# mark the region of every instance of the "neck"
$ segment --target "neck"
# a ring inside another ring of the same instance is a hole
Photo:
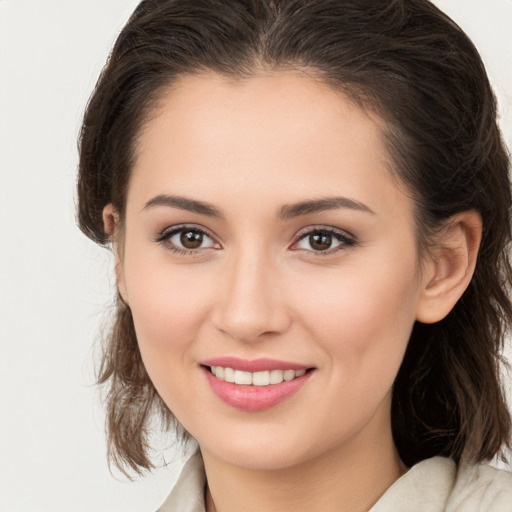
[[[268,512],[304,512],[314,510],[325,512],[368,511],[382,495],[406,470],[397,453],[389,427],[385,435],[380,431],[378,445],[369,442],[372,432],[364,433],[351,441],[333,448],[326,453],[290,467],[269,470],[246,468],[229,464],[217,458],[206,450],[202,450],[210,494],[207,498],[207,512],[233,512],[237,511],[252,512],[264,510]]]

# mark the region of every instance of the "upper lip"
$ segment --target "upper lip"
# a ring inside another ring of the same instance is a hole
[[[296,371],[310,368],[312,367],[299,363],[286,361],[267,358],[261,358],[249,360],[230,356],[226,356],[224,357],[217,357],[208,359],[201,362],[201,365],[206,366],[219,366],[221,367],[250,372],[255,372],[277,370],[294,370]]]

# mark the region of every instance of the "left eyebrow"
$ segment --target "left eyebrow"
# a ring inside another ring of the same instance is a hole
[[[278,215],[279,220],[284,220],[310,214],[328,210],[343,208],[369,213],[375,215],[376,213],[366,205],[356,200],[344,197],[328,197],[323,199],[305,201],[289,205],[286,205],[282,207]]]
[[[208,203],[179,196],[160,194],[147,202],[144,206],[143,210],[148,210],[159,206],[163,206],[175,208],[196,213],[203,215],[220,218],[223,218],[222,213],[214,206]]]

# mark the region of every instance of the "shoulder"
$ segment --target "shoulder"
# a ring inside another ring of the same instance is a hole
[[[371,510],[371,512],[409,512],[413,510],[429,512],[512,512],[512,473],[485,465],[463,466],[458,467],[452,460],[442,457],[436,457],[419,462],[414,466],[403,476],[391,486]]]
[[[471,466],[460,466],[457,471],[457,475],[447,505],[447,511],[462,512],[477,512],[481,511],[492,512],[501,512],[512,511],[512,473],[504,470],[497,469],[488,465],[482,464]]]
[[[177,481],[170,494],[157,512],[205,512],[204,495],[206,480],[202,458],[200,452],[196,451],[185,464]]]

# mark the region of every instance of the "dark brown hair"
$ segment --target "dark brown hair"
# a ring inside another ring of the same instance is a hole
[[[425,247],[438,226],[458,212],[476,209],[483,219],[483,236],[475,273],[467,290],[447,318],[433,325],[416,324],[394,386],[392,413],[393,434],[401,457],[407,465],[438,454],[469,463],[491,459],[510,441],[511,422],[499,378],[504,335],[512,319],[512,310],[508,294],[512,280],[509,258],[511,193],[508,172],[509,161],[496,122],[496,104],[484,67],[473,44],[457,25],[427,0],[148,0],[141,3],[120,34],[87,107],[80,136],[80,157],[78,187],[78,220],[83,233],[104,246],[110,242],[102,223],[103,206],[112,203],[122,218],[137,137],[165,89],[180,76],[210,71],[242,79],[263,69],[307,69],[363,107],[377,113],[387,125],[385,135],[395,174],[415,199],[419,247]],[[148,440],[150,420],[159,414],[167,428],[176,423],[155,390],[142,364],[130,309],[118,300],[116,321],[106,343],[98,381],[107,386],[109,449],[115,463],[140,471],[151,467]]]

